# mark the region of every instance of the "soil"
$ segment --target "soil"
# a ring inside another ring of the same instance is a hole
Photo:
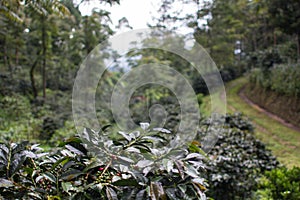
[[[290,128],[296,131],[300,132],[300,127],[290,123],[286,120],[263,108],[257,104],[256,104],[248,98],[245,94],[245,86],[243,86],[239,92],[238,94],[244,101],[255,109],[265,114],[269,117],[277,121],[285,126]]]
[[[255,103],[250,100],[245,94],[245,85],[239,90],[238,94],[240,97],[242,99],[248,104],[255,109],[273,119],[277,121],[283,125],[296,131],[300,132],[300,127],[299,127],[287,122],[287,121],[272,113],[261,107]],[[279,137],[275,135],[271,132],[262,126],[254,122],[252,122],[257,129],[262,132],[273,138],[275,141],[292,149],[295,148],[297,147],[293,145],[286,141],[284,141]],[[236,110],[233,106],[229,105],[226,106],[230,108],[230,110],[231,110],[235,112]],[[220,96],[223,100],[225,98],[225,94],[223,93],[222,92]]]

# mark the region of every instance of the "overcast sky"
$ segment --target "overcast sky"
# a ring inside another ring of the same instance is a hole
[[[161,4],[161,0],[121,0],[120,5],[116,4],[112,6],[108,5],[110,4],[104,5],[99,3],[99,0],[91,0],[87,3],[82,3],[80,6],[80,10],[83,15],[90,15],[93,8],[98,8],[106,10],[110,12],[112,21],[114,26],[117,26],[120,18],[126,17],[129,22],[129,25],[134,29],[148,28],[147,23],[153,24],[152,17],[154,16],[159,17],[159,14],[157,12]],[[190,13],[195,13],[197,8],[194,6],[188,5],[184,5],[181,3],[174,3],[173,9],[179,11],[184,15],[187,13],[192,14]],[[180,32],[184,34],[192,31],[186,28],[182,28]],[[123,31],[129,31],[127,30],[116,30],[118,34]]]
[[[81,11],[83,15],[87,15],[91,13],[91,11],[94,7],[106,10],[110,12],[111,12],[111,18],[113,22],[114,26],[118,25],[118,20],[122,18],[122,17],[126,17],[128,19],[129,23],[133,28],[134,29],[147,28],[147,23],[151,22],[152,17],[157,11],[160,5],[161,0],[121,0],[120,5],[116,4],[112,6],[108,5],[108,4],[104,6],[104,5],[99,4],[99,1],[95,0],[93,0],[88,3],[83,3],[80,7],[80,11]]]

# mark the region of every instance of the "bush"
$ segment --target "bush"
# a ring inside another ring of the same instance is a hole
[[[282,59],[277,48],[271,48],[269,49],[257,51],[253,53],[250,56],[249,61],[250,65],[261,68],[264,72],[268,70],[270,68],[275,64],[279,64],[282,63]]]
[[[276,169],[266,172],[264,177],[260,179],[259,185],[259,189],[256,193],[256,198],[259,199],[265,200],[270,199],[291,200],[291,199],[295,200],[299,200],[300,198],[300,169],[299,167],[295,167],[291,169],[288,169],[284,167]]]
[[[250,199],[257,185],[257,180],[261,175],[261,173],[274,168],[279,164],[275,157],[266,149],[264,144],[253,137],[253,127],[249,121],[239,113],[234,115],[228,115],[224,116],[225,126],[223,130],[218,133],[218,141],[209,153],[208,167],[208,173],[207,177],[209,185],[208,195],[216,199],[228,200],[241,199]],[[206,121],[205,124],[211,124],[211,122]]]
[[[205,166],[202,161],[204,157],[200,154],[195,152],[191,153],[187,150],[175,148],[179,142],[176,138],[172,141],[173,149],[164,147],[164,134],[171,134],[168,130],[151,128],[146,124],[141,124],[141,128],[131,133],[119,132],[119,139],[111,140],[105,128],[99,133],[86,128],[81,138],[75,137],[69,139],[62,143],[60,147],[50,152],[43,152],[37,144],[31,145],[27,142],[4,144],[0,144],[0,190],[1,198],[8,199],[107,199],[111,200],[122,199],[205,199],[205,192],[207,185],[199,173]]]
[[[49,152],[45,152],[35,144],[29,144],[28,142],[0,144],[0,194],[5,199],[205,199],[205,193],[216,199],[250,199],[256,189],[258,179],[263,172],[275,168],[278,164],[277,160],[266,150],[264,145],[252,136],[253,127],[249,121],[240,114],[224,116],[225,125],[221,131],[217,129],[221,124],[207,120],[202,124],[199,134],[199,138],[203,133],[217,135],[219,139],[207,157],[203,156],[200,143],[194,140],[187,148],[179,146],[179,138],[172,136],[170,131],[162,128],[157,129],[150,127],[148,123],[141,123],[141,128],[130,133],[122,132],[115,133],[108,130],[106,125],[99,133],[86,128],[80,137],[71,137]],[[208,125],[212,125],[210,129],[206,130]]]
[[[0,137],[1,141],[10,141],[8,140],[21,141],[27,139],[32,139],[37,138],[38,133],[40,132],[40,127],[43,121],[39,118],[35,118],[31,111],[31,106],[29,101],[26,97],[16,93],[12,93],[14,94],[10,96],[0,96],[0,108],[1,106],[0,115]]]
[[[279,94],[291,96],[300,97],[300,84],[299,80],[300,74],[300,66],[298,65],[277,65],[269,70],[267,74],[265,74],[262,70],[258,69],[254,70],[250,77],[250,82],[264,88],[268,90],[271,90]]]

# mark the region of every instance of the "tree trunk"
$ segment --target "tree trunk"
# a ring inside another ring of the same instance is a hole
[[[11,65],[7,50],[6,42],[6,38],[4,41],[4,62],[6,66],[7,66],[10,73],[10,77],[12,80],[13,76],[13,69]]]
[[[273,32],[273,44],[275,48],[277,44],[277,42],[276,31],[274,29]]]
[[[15,63],[17,67],[19,64],[19,52],[18,45],[15,50]]]
[[[39,59],[39,57],[38,57],[31,67],[30,72],[30,77],[32,90],[34,99],[36,99],[38,95],[37,92],[36,86],[35,84],[34,71]]]
[[[300,33],[298,33],[297,36],[297,62],[300,63]]]
[[[46,97],[46,60],[47,48],[46,39],[45,20],[43,20],[42,23],[42,57],[43,55],[42,64],[42,80],[43,88],[42,86],[43,90],[43,98],[45,101]]]

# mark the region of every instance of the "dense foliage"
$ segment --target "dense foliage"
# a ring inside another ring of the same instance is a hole
[[[282,61],[294,63],[300,58],[299,27],[299,2],[291,0],[269,0],[259,1],[237,0],[217,0],[209,1],[179,0],[175,1],[171,0],[164,0],[159,9],[160,17],[154,21],[153,26],[158,26],[168,30],[173,31],[182,27],[187,27],[192,29],[194,39],[206,49],[220,68],[226,67],[232,68],[238,72],[246,70],[252,67],[257,67],[257,61],[260,63],[267,56],[272,48],[280,54]],[[174,5],[179,2],[195,8],[186,12],[174,9]],[[269,63],[272,59],[263,61]]]
[[[4,144],[0,144],[0,193],[2,198],[9,199],[64,199],[68,198],[75,199],[194,199],[205,199],[205,192],[207,185],[200,172],[204,170],[204,156],[198,153],[176,148],[180,141],[176,140],[171,141],[173,148],[165,148],[159,147],[164,140],[163,135],[172,133],[164,129],[150,128],[148,123],[142,123],[142,128],[131,133],[119,132],[118,140],[111,140],[105,131],[96,132],[86,128],[81,138],[75,137],[71,138],[62,143],[61,146],[49,152],[42,152],[37,144],[32,145],[27,142]]]
[[[218,134],[218,141],[207,157],[202,154],[202,150],[198,146],[199,142],[195,141],[186,148],[177,145],[181,142],[175,138],[171,140],[166,139],[171,132],[165,129],[150,128],[148,123],[141,123],[141,128],[131,133],[119,132],[114,138],[106,125],[99,133],[86,128],[81,137],[71,137],[49,152],[45,152],[36,144],[31,144],[27,142],[1,144],[0,148],[1,178],[0,185],[1,195],[7,199],[16,198],[21,199],[25,198],[36,199],[63,199],[67,198],[80,199],[205,199],[204,191],[208,191],[208,195],[216,199],[241,199],[250,198],[256,189],[258,179],[264,171],[273,169],[279,164],[262,143],[255,139],[252,134],[253,128],[250,122],[245,119],[241,114],[224,116],[225,124],[221,132],[209,134]],[[204,134],[210,121],[208,120],[200,127],[199,137]],[[165,142],[170,142],[171,146],[167,147]],[[220,126],[213,122],[214,126]],[[218,129],[209,129],[213,131]]]
[[[299,200],[300,198],[300,169],[299,167],[295,167],[291,169],[288,169],[284,167],[282,168],[274,169],[274,170],[266,172],[264,177],[260,179],[259,188],[259,189],[256,194],[257,198],[260,199],[264,200],[271,199],[276,199],[289,200],[287,199]]]
[[[253,134],[254,129],[251,123],[243,116],[239,112],[234,115],[230,115],[224,116],[225,123],[222,131],[217,133],[218,137],[218,141],[208,155],[209,157],[207,167],[207,178],[209,185],[209,190],[208,195],[216,199],[232,200],[237,199],[251,199],[257,186],[258,180],[262,173],[277,167],[279,163],[269,150],[266,149],[265,145],[254,137]],[[208,120],[205,124],[210,124]]]
[[[264,88],[264,89],[273,91],[279,94],[295,97],[300,97],[300,84],[299,80],[300,74],[300,66],[298,65],[277,65],[267,70],[263,70],[259,69],[254,70],[250,77],[250,82],[254,85]]]
[[[1,139],[19,141],[25,140],[36,141],[47,141],[49,145],[54,145],[57,141],[69,136],[71,131],[75,130],[72,124],[71,113],[71,93],[75,76],[80,64],[84,58],[96,45],[105,40],[114,33],[111,27],[110,17],[108,11],[94,9],[90,16],[84,16],[80,13],[79,6],[87,1],[76,2],[69,0],[63,0],[21,1],[17,0],[7,1],[5,0],[0,2],[0,44],[3,51],[0,52],[0,103],[1,107],[0,118],[0,125]],[[112,5],[120,2],[117,0],[102,0],[102,4],[108,3]],[[102,52],[107,56],[108,52]]]
[[[254,128],[246,118],[240,114],[223,116],[225,124],[203,120],[196,139],[191,144],[181,147],[179,139],[171,134],[178,129],[180,118],[180,106],[176,97],[169,89],[147,85],[136,90],[130,101],[131,118],[142,127],[129,133],[120,131],[114,126],[110,129],[104,128],[98,132],[87,128],[80,136],[72,137],[75,130],[74,124],[71,119],[71,91],[78,68],[84,58],[100,43],[107,47],[100,53],[105,58],[112,57],[115,61],[114,69],[104,72],[105,79],[100,81],[96,97],[97,101],[96,105],[100,123],[105,124],[114,124],[113,116],[107,109],[111,99],[100,94],[111,92],[125,70],[119,62],[117,53],[111,51],[108,44],[102,43],[114,33],[109,11],[95,8],[87,17],[80,13],[79,6],[90,0],[1,0],[0,8],[0,94],[0,199],[153,199],[204,199],[208,196],[217,199],[300,199],[299,184],[299,168],[290,169],[278,168],[279,164],[265,146],[253,136]],[[192,34],[173,38],[178,50],[186,45],[186,37],[192,37],[206,49],[216,63],[224,81],[229,81],[252,69],[250,79],[252,89],[257,88],[294,98],[297,105],[300,94],[300,72],[299,64],[292,64],[300,61],[299,2],[294,0],[233,0],[163,0],[159,9],[159,18],[154,20],[155,26],[163,30],[152,35],[175,31],[179,27],[178,23],[191,30]],[[164,38],[163,42],[154,37],[144,40],[142,45],[145,49],[134,48],[124,56],[129,68],[135,68],[142,64],[155,63],[169,66],[187,78],[197,95],[198,104],[202,104],[202,97],[209,94],[205,81],[191,66],[187,61],[174,54],[160,50],[146,48],[154,43],[168,44],[172,38]],[[150,121],[148,114],[149,107],[158,103],[163,105],[168,114],[164,128],[155,128],[141,122]],[[217,135],[218,141],[207,155],[203,154],[201,139],[206,134]],[[185,13],[173,8],[175,3],[190,4],[196,9],[192,12]],[[117,27],[130,27],[126,18],[121,18]],[[120,0],[99,0],[103,4],[107,3],[112,6]],[[286,113],[300,113],[290,104],[283,102],[292,108]]]

